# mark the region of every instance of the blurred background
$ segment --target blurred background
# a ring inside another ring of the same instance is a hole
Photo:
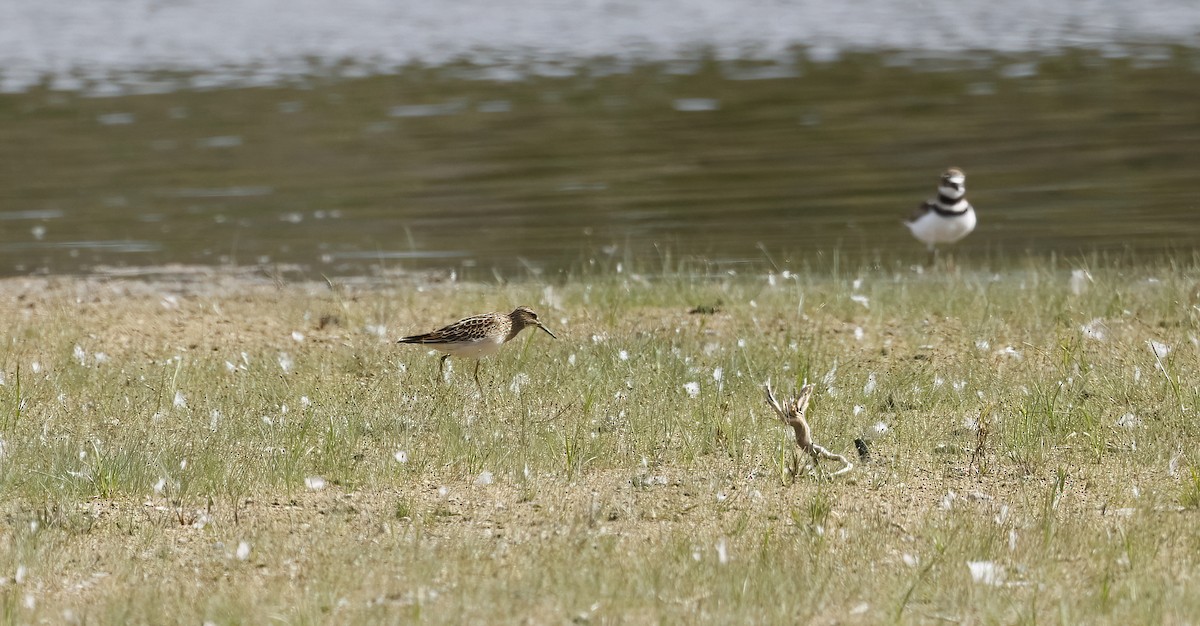
[[[722,271],[760,263],[797,266],[841,260],[904,267],[925,257],[899,221],[932,192],[947,166],[963,167],[981,225],[953,250],[959,260],[995,265],[1034,256],[1195,254],[1200,210],[1200,5],[1193,0],[1013,0],[867,0],[839,4],[820,0],[464,0],[453,2],[383,0],[41,0],[0,3],[0,274],[126,272],[167,264],[251,266],[318,276],[369,275],[436,269],[467,277],[567,274],[623,262],[651,269],[690,258]]]

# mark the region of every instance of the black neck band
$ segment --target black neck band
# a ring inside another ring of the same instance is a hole
[[[942,202],[943,198],[940,196],[938,201],[927,204],[936,214],[949,217],[964,215],[971,205],[967,204],[960,210],[955,210],[951,208],[955,206],[966,199],[962,198],[946,203]]]
[[[945,206],[953,206],[957,204],[966,195],[956,198],[952,198],[945,195],[939,193],[937,201],[941,204]]]

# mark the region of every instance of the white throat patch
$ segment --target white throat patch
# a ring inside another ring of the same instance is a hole
[[[965,195],[965,187],[960,187],[957,189],[951,187],[939,186],[938,190],[940,195],[949,198],[957,200]]]

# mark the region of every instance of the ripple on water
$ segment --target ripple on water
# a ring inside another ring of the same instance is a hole
[[[676,111],[685,112],[697,112],[714,111],[719,109],[720,105],[718,100],[710,98],[680,98],[673,101],[673,107]]]
[[[184,188],[167,191],[162,195],[181,198],[212,198],[268,196],[274,193],[274,188],[269,186],[233,186],[231,187],[199,188]]]
[[[47,209],[43,210],[0,211],[0,220],[21,220],[56,219],[64,216],[64,212],[57,209]]]
[[[376,259],[399,260],[429,260],[463,258],[471,255],[469,251],[460,250],[398,251],[377,250],[379,251],[351,251],[334,253],[326,255],[333,260],[369,260]]]
[[[218,136],[203,138],[196,141],[197,147],[206,148],[232,148],[241,146],[244,143],[242,137],[237,135],[226,135],[224,136]]]
[[[450,115],[455,115],[463,112],[466,108],[466,100],[455,100],[437,104],[424,104],[402,105],[393,106],[389,111],[390,117],[404,118],[427,117]]]
[[[131,113],[117,112],[119,113],[112,113],[102,114],[97,116],[97,122],[103,125],[109,126],[130,125],[136,121],[135,115]]]
[[[162,244],[155,242],[140,240],[96,240],[94,241],[86,241],[48,242],[44,241],[32,242],[12,242],[0,244],[0,252],[13,252],[56,249],[75,250],[92,250],[116,253],[139,253],[156,252],[162,250]]]

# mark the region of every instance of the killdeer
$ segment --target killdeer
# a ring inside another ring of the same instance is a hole
[[[926,244],[929,250],[931,266],[936,257],[936,245],[957,242],[972,232],[976,225],[976,216],[973,208],[965,197],[965,175],[959,168],[949,168],[940,178],[937,197],[926,201],[904,222],[916,239]]]
[[[520,306],[508,314],[493,312],[468,317],[428,333],[403,337],[397,343],[428,345],[444,353],[439,362],[439,377],[446,361],[451,356],[477,359],[474,374],[476,384],[482,388],[479,382],[480,359],[497,353],[503,344],[515,337],[526,327],[537,326],[555,339],[554,334],[539,321],[537,315],[529,307]]]

